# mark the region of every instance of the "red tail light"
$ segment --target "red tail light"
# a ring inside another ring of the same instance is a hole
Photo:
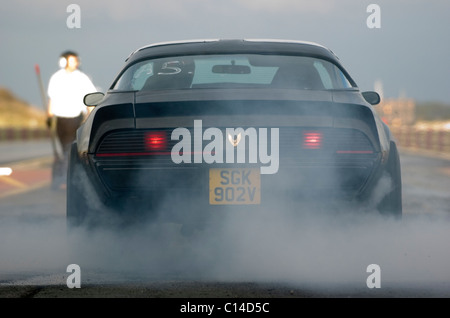
[[[303,148],[306,149],[320,149],[322,145],[322,132],[316,131],[305,131],[303,134]]]
[[[159,151],[166,150],[168,145],[167,136],[166,132],[160,131],[150,131],[152,132],[147,132],[145,135],[145,145],[147,150],[152,151]]]

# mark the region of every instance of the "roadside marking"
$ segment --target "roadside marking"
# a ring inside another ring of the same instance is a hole
[[[25,188],[28,187],[27,184],[24,183],[14,179],[8,176],[0,176],[0,181],[1,181],[10,185],[21,188]]]
[[[3,198],[32,191],[43,187],[50,186],[51,182],[51,164],[54,158],[50,157],[44,157],[42,158],[38,158],[20,161],[19,162],[11,163],[12,174],[8,176],[4,175],[0,175],[0,198]]]
[[[12,171],[12,169],[8,167],[0,167],[0,176],[7,176],[11,175]]]
[[[33,186],[28,186],[24,188],[21,188],[8,191],[1,193],[0,194],[0,198],[4,198],[10,196],[25,193],[31,191],[36,190],[43,187],[48,186],[50,185],[50,181],[42,181],[42,182],[31,185]]]

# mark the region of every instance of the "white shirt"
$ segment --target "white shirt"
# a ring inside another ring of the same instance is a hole
[[[84,104],[83,99],[86,94],[98,91],[97,90],[88,76],[82,72],[78,70],[68,73],[65,69],[61,69],[51,76],[48,87],[48,95],[51,100],[51,109],[54,116],[71,118],[79,116],[82,113],[87,113],[87,108]]]

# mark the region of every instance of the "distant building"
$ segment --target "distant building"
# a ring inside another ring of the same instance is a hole
[[[381,100],[380,104],[375,107],[376,110],[383,120],[385,122],[391,126],[396,126],[413,125],[415,121],[415,110],[416,104],[414,100],[409,98],[387,98]]]

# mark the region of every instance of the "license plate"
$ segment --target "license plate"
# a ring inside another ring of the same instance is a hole
[[[260,194],[260,168],[211,168],[209,171],[209,203],[212,205],[223,205],[242,204],[246,205],[253,204],[260,204],[261,195]]]

